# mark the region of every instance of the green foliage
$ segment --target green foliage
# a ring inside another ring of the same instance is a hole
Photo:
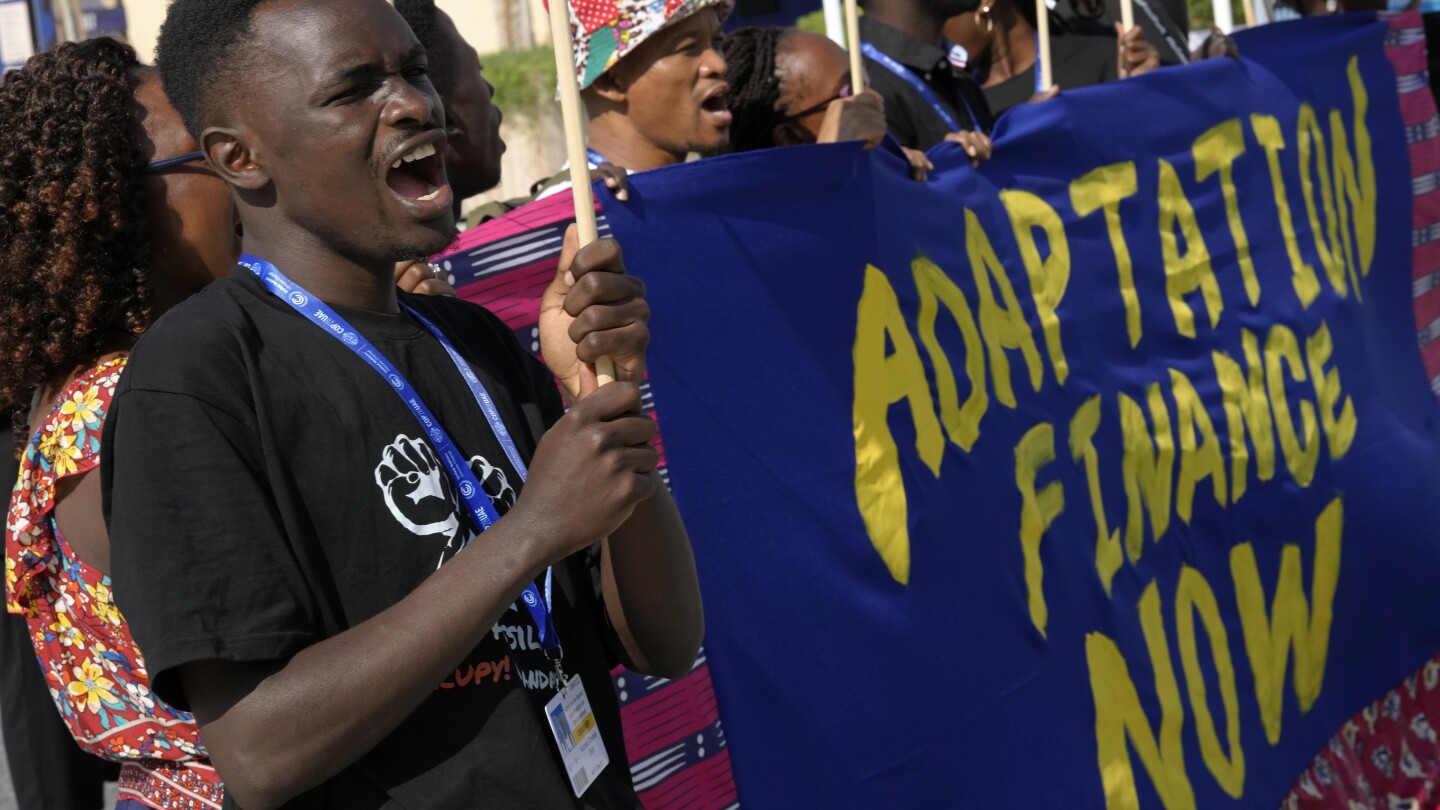
[[[1213,0],[1188,0],[1190,23],[1190,31],[1207,31],[1214,26]],[[1245,17],[1240,0],[1231,0],[1232,18],[1237,26],[1243,26]]]
[[[507,114],[533,118],[547,107],[553,106],[557,83],[553,53],[548,47],[489,54],[481,57],[484,77],[494,86],[496,102]]]
[[[823,8],[802,16],[797,19],[796,26],[800,30],[820,35],[826,35],[826,29]]]
[[[828,35],[825,23],[824,10],[820,9],[798,18],[795,27],[803,31],[824,36]],[[864,16],[864,8],[857,9],[858,16]]]

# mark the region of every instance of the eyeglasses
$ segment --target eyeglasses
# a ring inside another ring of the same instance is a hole
[[[205,154],[201,151],[195,151],[152,161],[145,167],[145,174],[158,174],[177,166],[203,159]]]
[[[834,95],[817,104],[797,113],[785,117],[780,123],[796,121],[825,110],[832,103],[838,100],[850,97],[852,92],[850,84],[846,84]]]

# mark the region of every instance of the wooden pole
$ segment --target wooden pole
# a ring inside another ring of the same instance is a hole
[[[502,0],[505,34],[506,50],[511,51],[515,49],[514,35],[515,25],[512,4],[516,0]]]
[[[1037,34],[1039,49],[1037,56],[1042,92],[1047,91],[1053,86],[1053,76],[1051,66],[1049,25],[1048,24],[1048,6],[1045,0],[1035,0],[1036,4]]]
[[[60,33],[58,39],[62,42],[76,42],[81,38],[78,32],[78,22],[74,17],[72,4],[67,0],[56,0],[52,4],[52,13],[59,23]]]
[[[597,240],[597,227],[584,129],[584,114],[575,69],[569,19],[568,0],[548,0],[548,7],[552,44],[554,52],[566,145],[580,248]],[[600,386],[616,381],[613,361],[607,357],[601,357],[594,365]]]
[[[844,5],[846,32],[847,49],[849,53],[851,72],[851,87],[852,95],[857,95],[864,92],[866,84],[858,25],[858,9],[857,0],[845,0]]]
[[[1241,5],[1246,27],[1251,28],[1255,26],[1255,17],[1252,0],[1241,0]]]
[[[1127,33],[1131,31],[1134,26],[1133,8],[1133,4],[1132,0],[1121,0],[1122,33]],[[1127,78],[1129,74],[1127,69],[1122,66],[1120,74],[1120,78]]]

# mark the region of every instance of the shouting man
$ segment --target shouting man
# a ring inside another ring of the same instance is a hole
[[[174,0],[162,31],[158,57],[166,90],[214,168],[230,185],[244,223],[243,258],[234,273],[168,313],[136,346],[110,413],[103,464],[116,589],[160,697],[193,711],[231,801],[244,808],[636,808],[608,672],[614,662],[669,677],[689,671],[704,630],[694,565],[683,523],[655,473],[654,423],[638,415],[648,333],[643,284],[627,276],[614,242],[567,250],[545,299],[539,330],[548,372],[527,355],[499,319],[455,299],[396,294],[394,263],[435,254],[452,241],[456,220],[443,160],[447,126],[418,41],[386,0]],[[591,362],[613,357],[622,381],[596,390]],[[565,414],[556,379],[574,404]]]
[[[662,4],[630,0],[571,3],[574,50],[576,72],[589,118],[588,141],[592,169],[606,161],[632,173],[683,162],[691,152],[707,156],[726,148],[731,117],[726,104],[729,87],[725,80],[726,64],[719,48],[723,24],[734,4],[728,0],[689,0]]]

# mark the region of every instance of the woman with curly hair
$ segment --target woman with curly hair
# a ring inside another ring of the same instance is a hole
[[[16,430],[28,438],[9,506],[6,538],[7,610],[24,615],[50,694],[80,747],[122,765],[119,808],[220,808],[224,791],[201,746],[193,719],[151,695],[145,665],[110,594],[108,541],[99,494],[100,435],[108,406],[134,341],[162,312],[230,269],[239,253],[234,206],[223,182],[209,171],[151,69],[138,64],[132,48],[106,38],[64,45],[33,58],[0,85],[0,90],[0,242],[0,402],[18,403],[12,414]]]

